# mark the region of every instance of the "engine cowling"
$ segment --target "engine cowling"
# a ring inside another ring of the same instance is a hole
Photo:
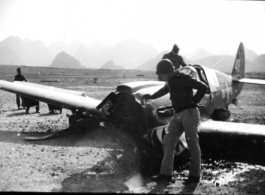
[[[150,104],[142,105],[137,100],[133,94],[126,92],[112,92],[107,96],[97,108],[102,110],[103,114],[106,118],[110,126],[114,127],[120,130],[124,131],[138,140],[141,139],[151,145],[157,154],[162,157],[163,153],[162,148],[162,141],[166,131],[168,125],[161,125],[156,117],[154,113],[155,109]],[[186,141],[184,133],[180,139],[176,147],[175,155],[178,155],[188,147]]]
[[[135,98],[132,94],[125,92],[119,92],[113,93],[113,92],[107,96],[97,108],[99,109],[102,108],[103,115],[104,115],[110,125],[116,128],[126,130],[126,132],[133,136],[138,138],[147,133],[148,129],[152,127],[155,120],[153,113],[152,114],[153,109],[150,105],[142,106]]]

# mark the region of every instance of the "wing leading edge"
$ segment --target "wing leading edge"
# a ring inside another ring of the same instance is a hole
[[[23,85],[32,86],[39,88],[45,89],[53,91],[57,91],[66,93],[67,94],[71,94],[81,96],[86,96],[85,93],[86,92],[78,91],[71,90],[59,88],[56,87],[43,85],[34,83],[26,82],[19,81],[15,81],[13,82],[19,84]]]

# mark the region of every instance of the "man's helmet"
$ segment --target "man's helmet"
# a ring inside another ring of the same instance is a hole
[[[162,59],[157,65],[156,70],[157,68],[156,74],[159,75],[166,74],[170,73],[174,71],[174,67],[172,63],[169,59]]]

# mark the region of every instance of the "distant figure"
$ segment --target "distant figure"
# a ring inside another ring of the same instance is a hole
[[[22,99],[25,107],[26,107],[26,112],[28,115],[30,107],[34,107],[35,105],[36,109],[36,113],[39,113],[39,101],[29,98],[21,96]]]
[[[175,68],[175,70],[179,69],[181,64],[182,67],[185,67],[187,65],[184,61],[182,57],[179,54],[178,56],[179,51],[179,47],[175,44],[174,44],[171,52],[168,53],[163,56],[162,59],[169,59],[172,63]],[[160,75],[158,75],[158,80],[161,81]]]
[[[49,113],[51,114],[55,113],[55,109],[56,110],[60,111],[60,115],[62,113],[62,109],[63,108],[59,107],[53,105],[47,104],[49,109]]]
[[[13,81],[23,81],[27,82],[26,77],[25,79],[24,75],[20,74],[22,73],[21,68],[17,68],[17,75],[15,76]],[[20,107],[20,96],[18,95],[16,95],[16,103],[19,111]],[[23,104],[22,106],[24,107]]]

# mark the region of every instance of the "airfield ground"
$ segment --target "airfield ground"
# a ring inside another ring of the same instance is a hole
[[[47,104],[40,102],[40,113],[36,115],[34,107],[30,109],[30,114],[25,114],[25,110],[17,110],[15,102],[15,95],[1,90],[0,92],[0,191],[73,192],[104,192],[143,193],[218,194],[265,194],[265,161],[257,163],[248,161],[240,162],[219,157],[210,160],[211,156],[204,155],[202,162],[202,180],[199,185],[184,186],[182,180],[187,173],[187,163],[180,167],[175,172],[176,182],[169,185],[152,183],[149,176],[140,174],[140,157],[133,141],[127,136],[115,130],[111,130],[93,123],[84,129],[72,129],[52,139],[41,141],[25,141],[23,137],[30,135],[44,134],[49,128],[55,131],[68,129],[68,119],[66,115],[71,113],[63,108],[63,114],[48,114]],[[29,82],[60,87],[73,90],[84,91],[90,97],[102,99],[120,83],[141,80],[155,80],[154,72],[140,71],[79,70],[57,69],[23,67],[23,71]],[[231,116],[229,120],[236,122],[240,122],[265,125],[265,87],[256,85],[245,85],[243,90],[239,97],[240,103],[240,108],[232,105],[230,106]],[[0,66],[0,80],[12,80],[16,66]],[[249,74],[248,76],[253,78],[264,77],[265,74]],[[94,78],[97,78],[96,84]]]

